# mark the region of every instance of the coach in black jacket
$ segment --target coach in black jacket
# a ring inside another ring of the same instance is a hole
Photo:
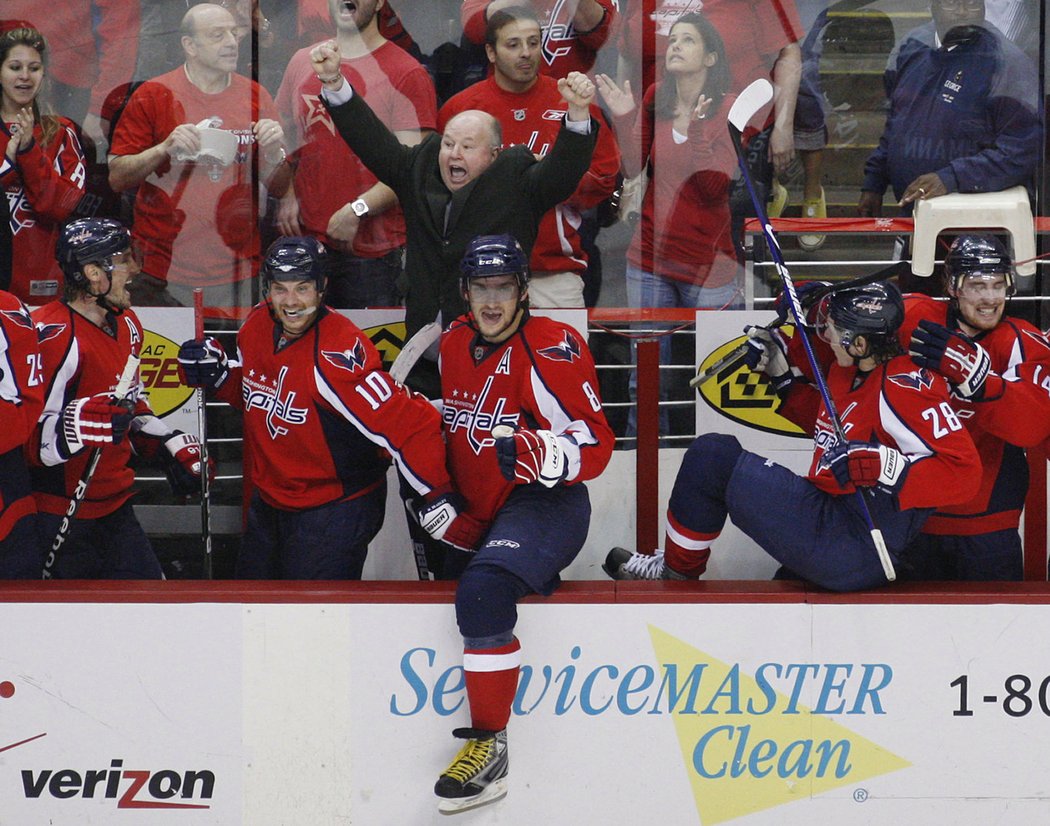
[[[510,233],[529,255],[543,214],[572,195],[589,166],[599,127],[587,110],[595,95],[594,84],[578,71],[559,81],[559,90],[569,105],[566,120],[551,151],[538,161],[528,148],[516,145],[502,151],[499,121],[482,111],[466,111],[449,121],[442,137],[432,133],[416,146],[404,146],[373,113],[360,95],[355,95],[340,71],[340,54],[334,40],[316,46],[310,57],[324,88],[322,97],[343,139],[373,173],[396,192],[406,220],[406,324],[408,336],[440,315],[443,327],[467,310],[459,290],[459,264],[468,243],[479,234]],[[415,374],[413,384],[430,395],[438,389]]]

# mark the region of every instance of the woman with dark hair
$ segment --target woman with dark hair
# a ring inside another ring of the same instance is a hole
[[[55,244],[62,222],[71,216],[83,197],[86,173],[83,154],[75,126],[67,119],[46,113],[40,102],[40,93],[45,80],[47,46],[44,37],[35,29],[24,24],[0,33],[0,153],[0,187],[9,204],[13,257],[10,285],[0,284],[30,305],[40,305],[61,295],[62,276],[54,257]]]
[[[639,109],[627,80],[621,89],[608,75],[598,74],[596,87],[613,116],[628,178],[648,168],[649,180],[642,203],[641,219],[627,253],[627,296],[630,307],[743,308],[738,261],[732,239],[729,194],[730,179],[737,162],[727,128],[727,114],[735,96],[729,95],[729,68],[721,35],[702,14],[691,12],[681,15],[672,26],[668,38],[663,79],[647,89]],[[670,338],[661,339],[661,361],[670,362]],[[628,430],[633,432],[633,409]]]

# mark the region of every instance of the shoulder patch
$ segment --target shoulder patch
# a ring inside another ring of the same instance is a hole
[[[544,357],[553,361],[564,361],[571,362],[580,357],[581,353],[581,346],[578,340],[569,331],[564,331],[564,337],[562,342],[553,346],[539,349],[537,352]]]
[[[894,384],[901,387],[918,391],[931,388],[933,384],[933,377],[927,368],[920,368],[911,372],[888,375],[887,379]]]
[[[35,325],[28,311],[23,307],[17,310],[6,310],[2,311],[2,315],[17,326],[27,329],[33,329]]]
[[[353,348],[343,351],[321,351],[323,357],[334,366],[353,373],[363,369],[366,359],[366,354],[364,346],[360,339],[356,339]]]
[[[66,324],[63,323],[59,324],[41,324],[37,326],[38,343],[42,343],[57,337],[66,329]]]
[[[1037,343],[1045,349],[1050,350],[1050,343],[1047,339],[1045,334],[1043,334],[1029,330],[1022,330],[1024,335],[1033,342]]]

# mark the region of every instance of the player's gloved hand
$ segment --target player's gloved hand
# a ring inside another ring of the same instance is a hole
[[[229,375],[228,359],[220,343],[214,338],[210,337],[202,340],[190,339],[180,346],[178,357],[180,379],[186,386],[216,389],[222,386]]]
[[[961,397],[969,399],[980,399],[983,395],[990,368],[990,356],[984,348],[963,333],[952,331],[942,325],[923,319],[913,333],[909,347],[909,353],[917,365],[938,371]]]
[[[89,446],[96,447],[108,444],[119,444],[125,436],[133,418],[130,406],[120,403],[106,392],[94,396],[75,399],[69,402],[62,411],[59,426],[59,452],[67,458],[73,456]]]
[[[809,317],[809,311],[832,287],[831,283],[826,281],[803,281],[795,284],[795,289],[807,326],[812,323]],[[773,308],[777,315],[776,320],[772,326],[779,326],[794,320],[786,292],[782,291],[775,299]]]
[[[554,487],[568,475],[568,459],[558,438],[553,432],[546,430],[518,430],[512,435],[496,437],[495,444],[500,470],[505,479],[521,484],[528,484],[537,481],[547,487]]]
[[[172,490],[176,495],[189,496],[201,492],[201,445],[197,436],[176,430],[162,443],[165,451],[162,455],[165,472]],[[208,480],[215,479],[215,466],[213,460],[208,457]]]
[[[748,336],[748,349],[744,363],[753,371],[765,373],[775,390],[779,393],[787,388],[794,379],[786,356],[787,344],[783,336],[777,331],[758,326],[748,325],[743,330]]]
[[[892,492],[902,484],[908,467],[908,461],[902,453],[889,446],[857,441],[839,441],[825,451],[822,459],[829,467],[841,487],[845,487],[850,483],[857,487],[879,487],[888,492]]]
[[[465,513],[466,503],[461,495],[454,491],[434,492],[414,502],[418,521],[433,539],[440,541],[466,552],[475,552],[486,529],[484,524]]]

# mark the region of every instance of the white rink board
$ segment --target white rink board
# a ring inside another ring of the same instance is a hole
[[[696,823],[781,824],[1030,824],[1044,822],[1049,800],[1050,652],[1030,640],[1050,623],[1048,605],[580,604],[531,602],[520,607],[519,634],[530,679],[518,686],[521,709],[510,723],[511,789],[505,800],[457,819],[464,824]],[[436,812],[431,786],[456,749],[450,729],[467,724],[452,604],[3,605],[0,666],[0,824],[412,824],[449,823]],[[213,774],[211,794],[164,796],[190,772]],[[673,715],[661,680],[674,671],[680,696]],[[733,777],[734,752],[746,739],[743,764]],[[98,772],[93,797],[85,797],[85,777]],[[154,808],[159,803],[201,806],[174,811]]]

